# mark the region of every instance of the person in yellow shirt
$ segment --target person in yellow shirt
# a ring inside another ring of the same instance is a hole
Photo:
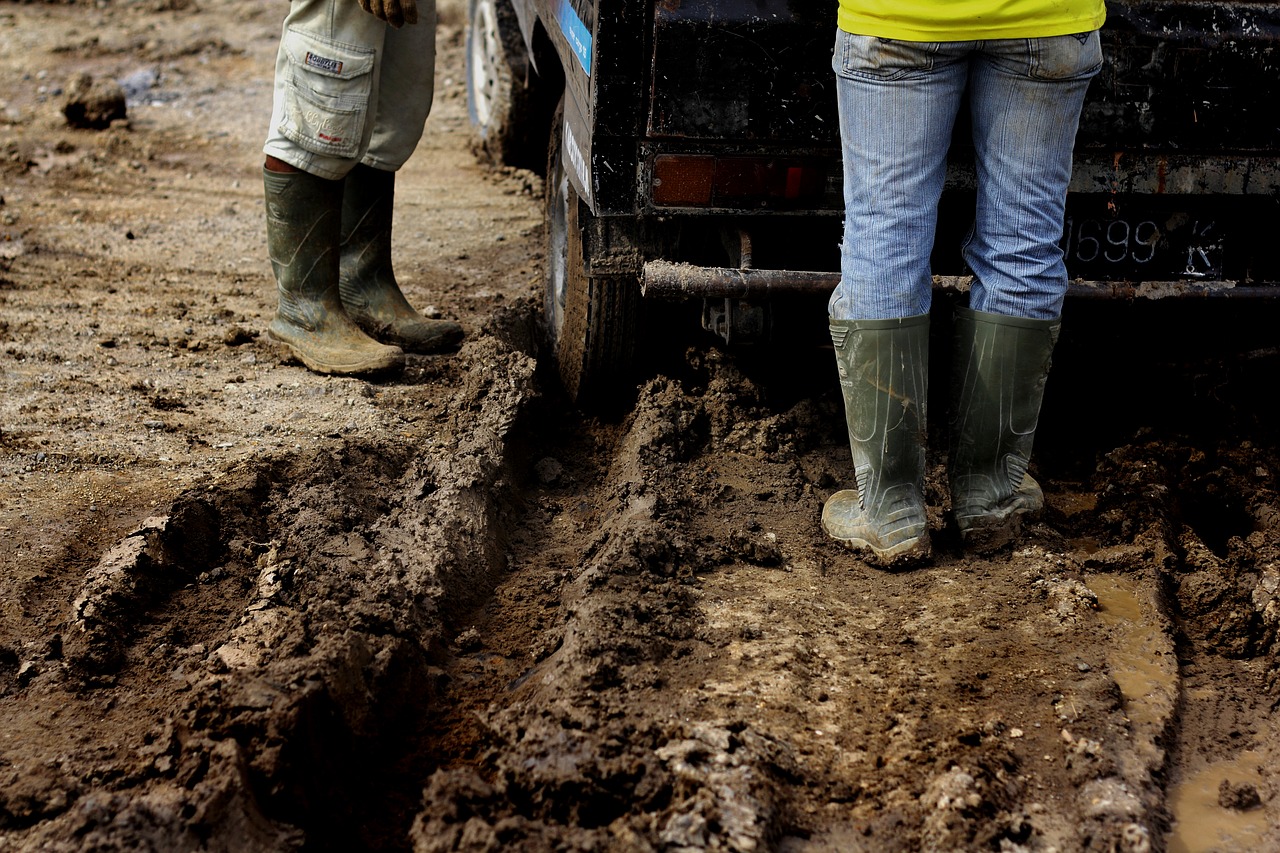
[[[949,148],[958,114],[968,108],[978,184],[974,223],[961,251],[973,276],[968,306],[959,308],[955,319],[948,466],[953,516],[965,546],[987,551],[1006,544],[1020,534],[1020,517],[1043,507],[1043,493],[1027,469],[1068,280],[1059,246],[1075,136],[1087,86],[1103,63],[1098,30],[1105,18],[1103,0],[840,0],[834,56],[844,167],[845,218],[840,283],[830,298],[829,315],[854,466],[854,483],[827,499],[821,519],[826,534],[860,551],[872,562],[889,565],[928,557],[930,541],[923,491],[932,252]]]

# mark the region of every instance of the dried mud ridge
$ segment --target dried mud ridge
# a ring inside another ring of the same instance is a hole
[[[1245,749],[1276,702],[1277,562],[1276,448],[1222,437],[1212,447],[1143,435],[1104,454],[1079,482],[1051,485],[1050,508],[1018,549],[987,561],[965,557],[944,536],[933,566],[909,573],[875,573],[823,539],[815,521],[821,501],[845,475],[838,395],[829,392],[778,407],[751,377],[715,351],[692,352],[679,379],[653,379],[620,424],[554,413],[541,387],[530,305],[503,312],[456,357],[459,379],[434,446],[344,440],[337,452],[245,464],[182,497],[104,553],[40,648],[0,647],[0,692],[64,697],[69,709],[124,702],[141,735],[136,751],[96,749],[89,728],[80,747],[36,767],[0,767],[0,849],[29,850],[1060,850],[1159,850],[1171,816],[1166,796],[1173,751]],[[1136,615],[1108,622],[1089,579],[1122,579]],[[1124,658],[1143,623],[1144,687],[1125,690]],[[1225,677],[1239,687],[1214,708],[1187,697]],[[941,501],[943,474],[933,465],[930,500]],[[1269,803],[1274,782],[1260,777],[1254,797]]]

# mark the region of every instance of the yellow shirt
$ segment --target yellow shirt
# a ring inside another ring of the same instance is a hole
[[[1105,18],[1104,0],[840,0],[838,24],[841,29],[854,34],[907,41],[965,41],[985,39],[1024,38],[1074,34],[1099,29]]]

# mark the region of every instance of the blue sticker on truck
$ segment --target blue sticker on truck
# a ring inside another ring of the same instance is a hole
[[[569,0],[560,0],[556,14],[556,18],[569,46],[577,58],[584,71],[590,76],[592,60],[592,34],[574,9]]]

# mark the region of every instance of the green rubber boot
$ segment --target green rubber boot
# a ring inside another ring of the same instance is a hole
[[[856,487],[835,493],[824,503],[822,526],[828,535],[866,553],[882,566],[928,557],[931,550],[923,493],[928,365],[929,319],[928,314],[900,319],[884,320],[830,320],[830,327],[843,396],[856,481]]]
[[[358,375],[380,373],[403,366],[403,353],[399,348],[378,343],[360,330],[344,312],[338,291],[338,250],[341,184],[301,172],[275,172],[264,169],[268,251],[277,283],[279,302],[276,316],[269,325],[268,335],[281,343],[308,368],[322,374]]]
[[[409,305],[397,282],[392,270],[391,243],[395,173],[359,164],[345,177],[342,204],[340,290],[343,306],[358,326],[375,339],[399,346],[409,353],[431,353],[455,347],[463,337],[461,325],[451,321],[426,319]]]
[[[1034,320],[957,308],[951,408],[950,486],[954,516],[964,544],[981,551],[997,549],[1020,536],[1022,516],[1042,509],[1044,501],[1040,485],[1027,472],[1052,353],[1060,327],[1059,320]]]

